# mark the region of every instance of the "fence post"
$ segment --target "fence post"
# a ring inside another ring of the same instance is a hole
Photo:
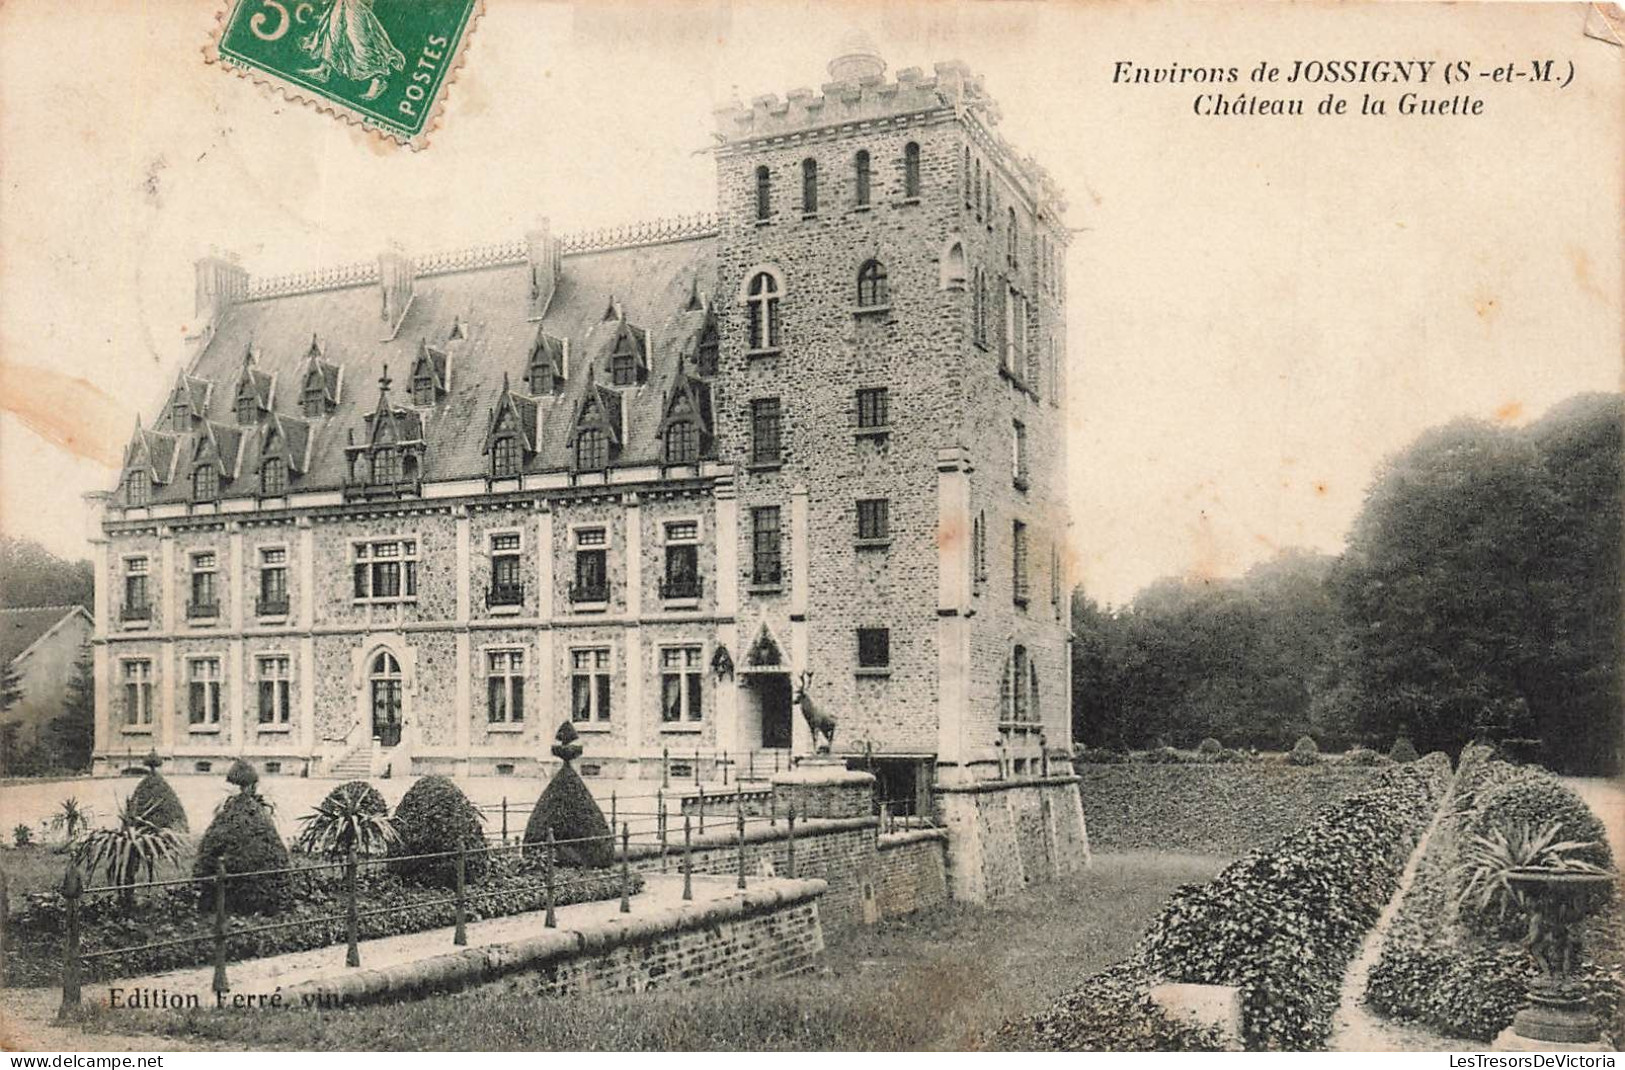
[[[742,889],[746,888],[745,814],[744,813],[742,791],[737,797],[736,813],[737,825],[737,849],[738,853],[737,864],[737,888]]]
[[[226,969],[226,889],[225,885],[226,869],[224,861],[217,858],[213,880],[214,884],[213,972],[212,989],[216,994],[229,991]]]
[[[626,822],[621,825],[621,874],[620,889],[621,893],[619,909],[621,913],[630,913],[630,904],[629,900],[630,888],[629,855],[629,826]]]
[[[705,820],[706,798],[705,791],[702,783],[698,790],[698,833],[704,836],[705,828]]]
[[[501,823],[502,842],[504,847],[508,846],[509,835],[508,810],[507,797],[502,796]]]
[[[80,964],[80,901],[83,891],[83,886],[76,863],[70,862],[62,884],[61,892],[66,902],[66,937],[64,951],[62,982],[62,1000],[59,1016],[67,1016],[78,1008],[81,1001]]]
[[[776,827],[777,822],[776,791],[769,789],[770,827]]]
[[[612,832],[619,826],[618,815],[618,806],[617,793],[612,789],[611,796],[611,811],[609,817],[609,825]],[[613,839],[611,847],[613,848]]]
[[[728,753],[724,750],[721,755],[722,777],[723,786],[727,788],[729,781],[729,763]]]
[[[7,929],[7,920],[9,916],[9,906],[7,882],[3,870],[0,870],[0,988],[4,988],[6,977],[5,965],[9,946],[9,939]]]
[[[347,942],[346,963],[347,967],[360,967],[358,943],[359,929],[357,873],[358,864],[355,846],[352,844],[347,851],[345,875],[345,882],[347,903],[346,916],[346,936]]]
[[[669,747],[663,745],[662,752],[661,768],[662,772],[662,788],[669,788],[670,783],[669,772]]]
[[[554,871],[555,867],[555,836],[552,827],[546,829],[544,864],[544,875],[546,910],[544,924],[546,928],[555,928],[557,924],[555,909],[556,904]]]
[[[696,785],[701,784],[701,756],[699,750],[695,749],[693,773]]]
[[[796,876],[795,835],[795,810],[793,804],[787,808],[787,876],[793,880]]]
[[[693,899],[692,886],[692,830],[691,815],[684,813],[684,848],[682,865],[683,879],[683,886],[682,899],[686,901]]]
[[[754,766],[754,750],[747,751],[747,769],[748,779],[755,781]]]
[[[660,855],[660,870],[663,874],[668,868],[667,852],[668,842],[668,817],[663,792],[657,790],[657,821]]]
[[[455,892],[454,945],[463,946],[467,945],[466,923],[466,846],[460,839],[455,864]]]

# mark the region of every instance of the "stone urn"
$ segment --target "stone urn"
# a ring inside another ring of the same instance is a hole
[[[1516,1038],[1553,1044],[1584,1046],[1598,1045],[1602,1039],[1601,1022],[1589,1009],[1578,970],[1581,960],[1580,922],[1606,902],[1617,876],[1610,872],[1520,868],[1508,872],[1508,885],[1524,899],[1532,919],[1526,940],[1541,971],[1529,986],[1529,1004],[1517,1013],[1509,1030],[1501,1036],[1511,1046],[1517,1046]]]

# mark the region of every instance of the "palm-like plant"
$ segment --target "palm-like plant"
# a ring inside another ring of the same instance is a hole
[[[75,848],[75,861],[93,872],[101,869],[109,883],[120,887],[120,902],[127,909],[134,906],[135,885],[144,871],[148,881],[155,879],[158,863],[176,861],[183,847],[183,840],[175,830],[154,823],[152,807],[139,809],[127,798],[120,806],[117,826],[89,831]]]
[[[73,795],[63,800],[50,820],[52,829],[63,831],[68,844],[73,843],[80,831],[89,828],[90,814],[88,808],[83,807]]]
[[[359,780],[336,788],[310,813],[300,818],[302,828],[295,842],[296,848],[306,853],[336,860],[345,857],[352,845],[360,856],[379,856],[385,854],[398,837],[376,790]]]
[[[1558,840],[1562,824],[1554,820],[1534,829],[1523,824],[1491,829],[1488,834],[1471,837],[1462,854],[1459,883],[1455,904],[1458,911],[1464,908],[1495,924],[1524,914],[1523,896],[1509,884],[1508,877],[1514,869],[1533,868],[1571,872],[1603,872],[1602,868],[1577,856],[1580,852],[1596,849],[1594,841]]]

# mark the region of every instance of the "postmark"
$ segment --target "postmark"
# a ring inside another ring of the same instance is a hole
[[[398,143],[416,149],[425,147],[480,11],[482,0],[231,0],[206,51],[206,58],[334,115],[365,126]]]

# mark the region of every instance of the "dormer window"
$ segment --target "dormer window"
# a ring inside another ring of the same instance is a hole
[[[700,454],[700,432],[694,421],[684,420],[671,423],[666,430],[665,445],[665,459],[667,464],[692,464],[698,462]]]
[[[637,359],[630,340],[623,336],[611,358],[612,383],[616,386],[633,386],[637,380]]]
[[[433,407],[447,391],[449,386],[448,358],[446,353],[430,347],[426,340],[420,340],[419,349],[411,370],[410,385],[412,403],[415,407],[424,408]]]
[[[144,506],[149,504],[151,496],[151,476],[146,470],[133,470],[126,474],[124,486],[125,500],[126,506]]]
[[[587,428],[578,433],[575,445],[575,465],[578,470],[585,471],[601,470],[608,467],[609,459],[609,444],[607,434],[596,428]]]
[[[192,475],[192,499],[197,502],[217,501],[220,492],[219,475],[218,471],[211,463],[204,463],[195,468]]]
[[[267,457],[261,465],[261,496],[279,496],[286,493],[288,480],[288,469],[286,461],[280,457]]]
[[[762,270],[752,278],[746,300],[748,315],[748,346],[753,350],[776,348],[780,345],[780,323],[779,304],[781,295],[778,280],[770,273]]]
[[[258,419],[259,407],[258,399],[251,383],[246,380],[240,389],[235,402],[235,413],[238,424],[243,425],[252,424]]]
[[[313,370],[306,378],[302,394],[302,412],[308,419],[325,415],[326,401],[325,386],[321,372]]]
[[[432,372],[425,370],[414,376],[412,387],[414,405],[421,407],[430,407],[434,405],[436,400],[436,384]]]
[[[373,451],[371,458],[371,482],[375,484],[385,484],[399,482],[402,474],[401,455],[395,447],[380,446]]]
[[[868,207],[871,202],[871,159],[868,150],[860,150],[855,156],[855,204],[859,207]]]
[[[494,477],[512,477],[520,474],[522,466],[522,452],[517,438],[510,434],[496,438],[492,447],[492,473]]]
[[[170,409],[170,427],[177,432],[184,432],[189,429],[191,420],[191,405],[184,388],[178,388]]]
[[[857,303],[860,308],[873,308],[886,306],[888,302],[888,293],[887,276],[884,266],[877,259],[870,259],[863,264],[858,273],[858,290]]]

